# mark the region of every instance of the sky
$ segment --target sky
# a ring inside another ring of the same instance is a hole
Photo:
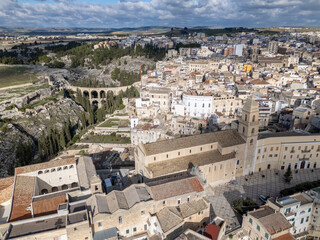
[[[151,26],[187,27],[196,26],[243,27],[299,26],[320,26],[320,0],[0,0],[0,26],[56,27],[113,28]]]

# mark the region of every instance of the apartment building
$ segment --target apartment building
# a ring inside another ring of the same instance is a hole
[[[242,228],[247,232],[250,239],[261,240],[283,240],[281,239],[289,240],[293,240],[295,239],[290,232],[292,226],[286,218],[279,212],[277,212],[273,209],[267,206],[265,206],[256,210],[248,212],[247,214],[243,216],[243,223]]]
[[[147,123],[143,124],[139,124],[133,128],[131,130],[130,139],[131,137],[131,142],[133,145],[137,145],[140,143],[145,143],[143,144],[154,142],[158,141],[157,140],[165,135],[165,131],[162,127],[150,124],[151,123]]]
[[[182,101],[185,107],[185,110],[184,115],[190,117],[197,117],[203,119],[211,116],[212,112],[212,95],[209,93],[201,95],[199,95],[195,92],[193,92],[189,93],[185,92],[182,97]]]
[[[313,199],[305,193],[300,193],[276,199],[273,198],[268,199],[267,205],[283,215],[288,221],[292,226],[290,232],[296,240],[305,239],[308,234],[309,223],[311,222],[311,218],[313,207]]]

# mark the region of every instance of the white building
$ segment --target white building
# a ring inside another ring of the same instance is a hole
[[[186,116],[193,117],[197,117],[203,119],[210,116],[212,112],[212,100],[213,98],[210,93],[210,95],[203,95],[184,93],[183,96],[183,105],[184,103],[186,109],[185,114]]]
[[[290,231],[296,240],[303,239],[308,235],[308,228],[311,217],[313,205],[313,199],[308,196],[307,194],[303,193],[299,193],[290,196],[284,197],[277,199],[272,199],[274,198],[269,199],[267,203],[270,207],[283,214],[293,227]]]

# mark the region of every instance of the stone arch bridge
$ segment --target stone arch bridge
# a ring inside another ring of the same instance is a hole
[[[75,91],[73,92],[77,92],[79,90],[84,96],[88,96],[89,98],[90,103],[94,105],[98,105],[98,107],[101,107],[102,106],[102,102],[106,100],[107,94],[107,93],[111,91],[114,95],[118,95],[120,92],[121,91],[126,91],[126,89],[132,87],[130,86],[115,87],[109,88],[103,88],[95,87],[97,88],[91,87],[93,88],[87,87],[80,87],[68,85],[66,88]]]

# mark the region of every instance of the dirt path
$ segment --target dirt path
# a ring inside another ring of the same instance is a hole
[[[24,87],[30,86],[34,84],[30,83],[26,83],[28,84],[23,84],[11,86],[0,88],[0,91],[11,89],[19,88]]]

